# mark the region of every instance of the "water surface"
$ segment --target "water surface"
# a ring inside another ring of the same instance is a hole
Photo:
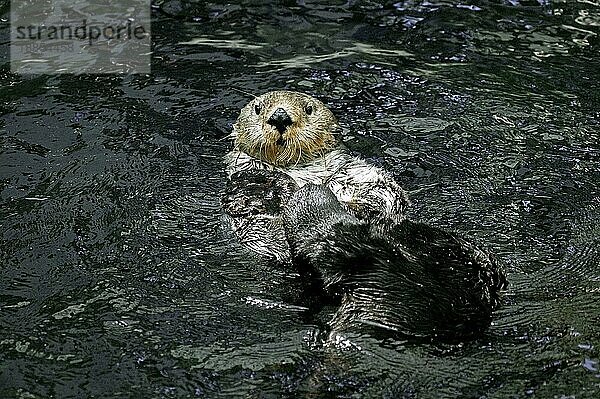
[[[0,43],[0,235],[0,392],[2,397],[287,397],[552,398],[593,398],[600,392],[599,348],[600,342],[600,61],[600,4],[596,1],[416,1],[284,2],[280,4],[245,2],[236,4],[175,1],[157,1],[153,8],[153,73],[149,76],[19,76],[9,73],[7,38]],[[393,173],[412,199],[411,218],[460,233],[496,255],[511,280],[506,299],[485,337],[458,345],[418,344],[356,336],[338,346],[324,345],[324,325],[293,300],[298,289],[297,275],[250,257],[222,226],[219,198],[224,188],[223,156],[232,146],[226,138],[240,108],[256,94],[275,89],[292,89],[314,95],[331,107],[341,123],[347,147]],[[0,38],[7,37],[8,1],[0,2]]]

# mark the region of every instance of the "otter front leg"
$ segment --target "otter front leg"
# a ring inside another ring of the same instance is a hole
[[[292,178],[278,171],[262,170],[253,169],[233,173],[227,183],[226,190],[222,200],[223,207],[228,214],[234,216],[248,216],[261,214],[265,215],[278,216],[282,207],[291,197],[298,187]]]
[[[286,175],[276,171],[260,170],[249,170],[233,173],[228,181],[222,201],[222,205],[230,225],[238,240],[243,246],[264,257],[281,262],[288,262],[291,258],[289,246],[285,238],[280,212],[283,206],[298,188],[295,182]]]
[[[349,210],[359,219],[373,223],[385,222],[391,224],[399,223],[404,219],[407,206],[408,206],[408,199],[405,193],[398,184],[391,180],[387,181],[379,181],[365,185],[359,185],[351,200],[346,204]]]
[[[402,221],[409,203],[408,197],[402,188],[395,182],[393,178],[384,171],[361,160],[354,160],[346,164],[345,172],[335,174],[328,180],[327,185],[346,208],[350,212],[359,219],[368,222],[384,222],[388,225],[392,225]]]

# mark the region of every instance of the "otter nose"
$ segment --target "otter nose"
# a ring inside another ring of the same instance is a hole
[[[288,126],[292,125],[293,121],[287,112],[282,108],[277,108],[272,114],[268,120],[267,123],[273,126],[278,130],[281,135]]]

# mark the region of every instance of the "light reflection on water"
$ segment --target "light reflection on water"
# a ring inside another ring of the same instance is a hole
[[[0,182],[2,233],[0,280],[0,392],[7,398],[30,393],[38,397],[143,395],[150,397],[300,395],[329,391],[332,396],[481,397],[565,396],[590,397],[600,388],[597,346],[600,338],[598,253],[600,136],[597,57],[600,14],[594,1],[555,3],[531,1],[479,2],[473,7],[456,7],[453,2],[365,2],[247,6],[163,1],[155,5],[153,76],[48,76],[24,78],[9,74],[5,63],[0,71],[1,89]],[[296,273],[251,258],[222,227],[219,200],[224,178],[221,156],[230,148],[226,137],[239,109],[250,99],[234,88],[253,94],[284,88],[312,93],[329,105],[340,120],[347,146],[392,172],[412,196],[411,217],[465,235],[493,252],[508,271],[511,286],[491,328],[482,339],[457,346],[426,345],[354,336],[336,346],[323,343],[326,308],[320,316],[303,313],[302,293]]]

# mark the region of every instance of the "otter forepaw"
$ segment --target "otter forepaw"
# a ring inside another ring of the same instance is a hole
[[[281,209],[298,189],[297,185],[292,178],[278,171],[260,170],[248,170],[234,173],[227,182],[227,186],[222,201],[225,212],[232,216],[243,216],[263,214],[264,215],[279,215]]]

